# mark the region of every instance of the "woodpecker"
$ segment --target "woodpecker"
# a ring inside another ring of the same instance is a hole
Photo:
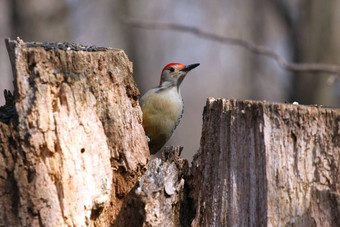
[[[180,121],[184,111],[184,106],[181,94],[180,93],[180,86],[183,80],[189,71],[200,65],[199,63],[187,65],[176,63],[170,63],[163,68],[161,75],[159,86],[153,88],[147,91],[140,99],[140,104],[143,114],[143,125],[145,132],[148,137],[149,148],[151,154],[157,153],[170,138]]]

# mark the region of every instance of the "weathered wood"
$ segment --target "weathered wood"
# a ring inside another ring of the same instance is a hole
[[[135,185],[141,175],[145,170],[150,155],[144,131],[141,124],[141,111],[138,104],[139,92],[132,77],[132,65],[123,51],[115,49],[99,48],[68,44],[25,43],[18,39],[17,41],[6,40],[14,74],[17,118],[12,120],[9,125],[0,122],[0,226],[106,226],[115,225],[115,221],[126,196]]]
[[[161,159],[157,158],[151,160],[146,175],[143,175],[140,182],[140,186],[136,191],[139,200],[142,201],[144,210],[144,219],[143,226],[151,227],[162,226],[171,227],[180,226],[186,221],[183,215],[184,204],[185,194],[184,188],[185,182],[189,168],[188,162],[180,157],[179,156],[183,148],[181,147],[166,147],[163,152]]]
[[[188,216],[193,212],[187,212],[191,210],[188,205],[187,190],[185,190],[185,182],[188,176],[189,167],[188,162],[180,157],[179,156],[183,148],[179,146],[177,147],[166,147],[162,154],[162,158],[155,158],[150,161],[147,172],[146,174],[142,176],[138,186],[129,196],[128,200],[125,201],[124,210],[118,218],[117,226],[136,226],[155,227],[162,226],[167,227],[184,226],[188,226],[192,218]]]
[[[294,226],[340,226],[340,110],[317,107],[249,101],[241,101],[209,98],[204,111],[201,146],[190,172],[187,161],[179,157],[181,147],[165,149],[162,159],[155,158],[150,163],[148,172],[138,180],[145,170],[149,155],[145,134],[141,124],[141,113],[138,103],[139,92],[133,81],[131,64],[123,51],[104,48],[90,47],[71,44],[28,43],[6,40],[13,67],[17,115],[4,123],[0,122],[0,226],[189,226]]]
[[[196,215],[191,226],[340,226],[340,110],[309,106],[271,103],[255,101],[241,101],[209,98],[204,111],[202,135],[200,152],[194,157],[193,166],[192,196],[196,210]]]

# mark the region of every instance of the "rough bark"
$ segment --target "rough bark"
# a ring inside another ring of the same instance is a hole
[[[141,178],[140,186],[137,190],[137,194],[139,198],[144,204],[144,208],[145,216],[143,226],[170,226],[181,226],[181,209],[184,202],[184,190],[185,180],[189,167],[187,160],[185,160],[179,157],[182,150],[182,147],[178,147],[173,150],[169,149],[170,150],[165,149],[162,154],[162,159],[156,158],[151,161],[147,173]]]
[[[138,102],[139,92],[132,78],[132,65],[123,51],[115,49],[88,47],[66,44],[53,44],[25,43],[18,39],[17,41],[6,40],[14,74],[17,119],[12,119],[8,125],[0,122],[0,225],[11,226],[104,226],[113,225],[126,197],[146,168],[149,157],[148,147],[144,131],[141,124],[142,117]]]
[[[181,226],[189,226],[191,218],[188,216],[192,213],[188,205],[189,199],[187,195],[187,190],[185,190],[186,181],[188,177],[189,166],[188,162],[179,156],[183,148],[179,146],[175,147],[166,147],[162,154],[162,158],[155,158],[150,161],[147,172],[146,174],[142,176],[138,186],[129,196],[125,203],[124,209],[118,219],[118,226],[138,226],[153,227],[164,226],[168,227]],[[127,218],[132,216],[135,218]]]
[[[201,147],[193,162],[193,176],[192,185],[194,189],[191,193],[196,209],[196,215],[191,226],[340,226],[340,111],[336,109],[329,109],[319,107],[249,101],[241,101],[209,98],[204,111]]]
[[[151,161],[147,173],[138,180],[145,171],[149,156],[145,134],[141,125],[141,112],[137,102],[139,94],[132,77],[132,66],[123,51],[105,48],[89,47],[71,44],[25,43],[19,40],[7,42],[14,74],[16,112],[10,120],[5,114],[5,123],[0,122],[0,226],[189,226],[294,226],[340,226],[340,110],[326,108],[261,102],[218,99],[209,98],[204,111],[201,146],[190,172],[187,161],[179,157],[181,147],[165,149],[161,159],[156,158]],[[8,98],[12,99],[11,93],[6,93]]]

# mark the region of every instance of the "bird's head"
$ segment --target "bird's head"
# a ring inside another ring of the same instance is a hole
[[[188,65],[184,65],[179,63],[170,63],[163,68],[160,81],[159,87],[162,88],[166,88],[176,86],[179,88],[180,85],[188,72],[201,64],[197,63]]]

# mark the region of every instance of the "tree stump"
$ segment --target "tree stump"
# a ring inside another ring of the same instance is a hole
[[[142,118],[138,102],[139,94],[132,77],[132,65],[122,50],[84,46],[66,43],[24,43],[19,39],[15,41],[6,40],[14,74],[14,84],[15,110],[12,109],[12,94],[5,92],[8,101],[0,118],[0,226],[250,226],[340,226],[340,110],[320,107],[209,98],[204,110],[202,134],[200,148],[190,169],[187,161],[179,157],[182,147],[166,148],[161,159],[153,158],[146,173],[146,166],[150,158],[145,134],[141,124]]]
[[[209,98],[204,110],[201,146],[193,161],[192,197],[196,208],[196,215],[191,226],[340,226],[340,109],[331,109],[318,107],[271,103],[256,101],[244,101]]]
[[[19,39],[17,41],[6,40],[14,75],[17,119],[12,119],[8,125],[0,122],[0,226],[106,226],[115,225],[115,221],[125,197],[135,185],[141,174],[145,172],[149,157],[149,152],[145,134],[141,124],[142,114],[138,104],[139,92],[132,77],[132,65],[123,51],[116,49],[89,47],[66,43],[25,43]]]

